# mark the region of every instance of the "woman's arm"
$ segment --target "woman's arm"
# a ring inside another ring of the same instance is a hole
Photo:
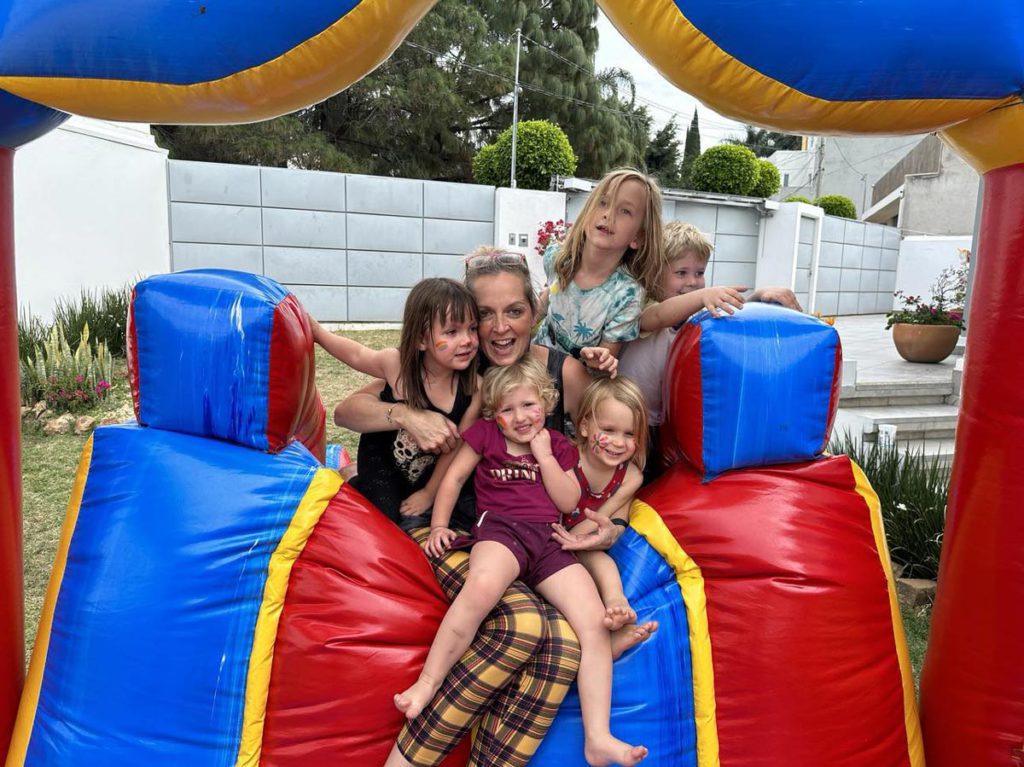
[[[442,479],[446,474],[458,451],[452,450],[440,458],[434,465],[430,478],[425,486],[402,501],[399,511],[402,516],[416,516],[423,513],[432,506],[437,494]],[[459,432],[462,433],[478,420],[481,409],[481,401],[479,383],[478,387],[459,425]]]
[[[621,487],[598,510],[585,512],[587,519],[568,530],[561,525],[554,525],[553,537],[567,550],[606,550],[615,544],[624,531],[624,527],[615,524],[612,519],[621,519],[628,522],[633,497],[642,484],[643,476],[639,469],[631,465]]]
[[[434,453],[447,453],[453,450],[458,443],[458,430],[454,424],[439,413],[412,409],[404,403],[389,403],[380,400],[379,396],[384,386],[384,381],[375,381],[350,395],[335,407],[334,418],[336,425],[358,433],[371,433],[401,429],[408,432],[421,450]]]
[[[747,300],[751,301],[778,304],[791,309],[802,312],[803,310],[792,290],[787,288],[775,287],[766,287],[754,291]]]
[[[390,381],[394,381],[399,369],[399,351],[393,348],[378,350],[374,350],[352,339],[330,333],[310,316],[313,338],[319,344],[333,357],[352,368],[365,374]]]

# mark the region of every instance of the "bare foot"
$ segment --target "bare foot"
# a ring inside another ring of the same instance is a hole
[[[658,624],[655,620],[640,624],[633,624],[625,626],[611,634],[612,659],[616,660],[625,652],[632,647],[645,641],[658,629]]]
[[[610,733],[605,737],[598,739],[587,738],[585,746],[585,757],[587,764],[593,767],[607,767],[614,764],[630,767],[637,764],[649,754],[645,746],[632,746],[615,738]]]
[[[406,718],[411,720],[417,717],[433,698],[440,686],[421,676],[413,685],[403,692],[394,696],[394,702],[397,709],[405,714]]]
[[[603,621],[603,625],[610,631],[615,631],[626,625],[635,623],[637,619],[636,613],[631,607],[627,601],[624,599],[611,601],[606,604],[606,612]]]

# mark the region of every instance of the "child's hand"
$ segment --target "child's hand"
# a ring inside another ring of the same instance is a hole
[[[418,516],[423,514],[431,508],[434,498],[425,488],[415,492],[401,502],[399,511],[402,516],[407,517]]]
[[[446,527],[432,527],[428,538],[424,545],[424,548],[427,554],[432,557],[438,557],[448,550],[457,535],[454,531]]]
[[[702,298],[705,308],[716,318],[721,316],[720,311],[730,315],[734,314],[734,308],[741,309],[746,301],[741,294],[749,288],[740,286],[736,287],[710,287],[702,289]]]
[[[546,428],[541,428],[529,443],[532,454],[539,460],[548,457],[552,455],[551,442],[550,434]]]
[[[605,372],[612,378],[617,376],[618,360],[607,348],[598,346],[596,347],[585,347],[580,350],[580,359],[585,366],[593,370]]]

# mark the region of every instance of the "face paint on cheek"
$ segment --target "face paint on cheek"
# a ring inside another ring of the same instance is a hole
[[[507,420],[503,417],[499,415],[495,420],[500,429],[504,431],[508,429],[508,424]]]
[[[437,341],[434,345],[435,350],[439,351],[443,351],[448,349],[448,343],[444,341]]]
[[[593,453],[597,453],[605,450],[610,440],[610,436],[601,431],[595,433],[592,439],[591,445]]]

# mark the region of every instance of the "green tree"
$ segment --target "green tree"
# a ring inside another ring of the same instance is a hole
[[[674,115],[652,138],[647,148],[645,159],[647,171],[656,177],[661,185],[667,187],[679,187],[681,183],[681,171],[680,142],[677,135],[676,117]]]
[[[769,198],[778,193],[781,187],[781,179],[779,171],[776,166],[766,159],[758,159],[758,174],[757,179],[751,193],[755,197]]]
[[[693,182],[695,190],[736,195],[750,195],[757,181],[759,171],[757,159],[753,153],[745,147],[725,144],[709,148],[693,163]]]
[[[167,149],[171,158],[274,167],[296,167],[308,169],[347,172],[359,172],[363,170],[361,163],[339,149],[329,141],[328,137],[308,125],[297,115],[288,115],[268,121],[244,125],[221,126],[155,125],[152,130],[158,144]]]
[[[472,160],[477,150],[511,124],[512,116],[516,29],[522,27],[520,120],[547,119],[563,127],[580,158],[578,173],[594,177],[617,165],[642,163],[649,138],[651,117],[635,101],[635,85],[629,73],[618,69],[595,72],[593,63],[598,41],[596,0],[555,0],[543,3],[510,3],[505,0],[439,0],[386,62],[342,93],[286,118],[296,131],[302,126],[325,137],[325,143],[314,145],[308,163],[325,167],[348,164],[371,174],[467,181],[472,178]],[[163,134],[183,133],[176,156],[187,159],[222,160],[222,128],[168,128]],[[278,136],[272,152],[234,151],[229,161],[300,164],[290,157],[295,139]],[[232,129],[251,144],[250,125]],[[341,155],[331,155],[326,147],[333,146]],[[206,138],[191,137],[191,133],[210,135]]]
[[[572,175],[576,167],[576,157],[566,135],[559,127],[548,121],[536,120],[519,123],[516,152],[516,178],[518,187],[527,189],[548,190],[552,175]],[[501,133],[493,144],[485,145],[473,160],[474,179],[479,183],[500,186],[510,186],[512,147],[512,127]]]
[[[777,150],[800,150],[803,139],[799,136],[774,131],[747,124],[745,128],[745,135],[742,139],[736,137],[725,139],[725,142],[729,144],[748,147],[758,157],[768,157]]]
[[[825,195],[814,199],[813,204],[823,209],[825,213],[829,215],[851,219],[856,219],[857,216],[855,204],[850,198],[842,195]]]
[[[693,164],[701,154],[701,146],[698,113],[696,107],[686,135],[683,157],[680,172],[683,188],[693,188],[692,172]]]

